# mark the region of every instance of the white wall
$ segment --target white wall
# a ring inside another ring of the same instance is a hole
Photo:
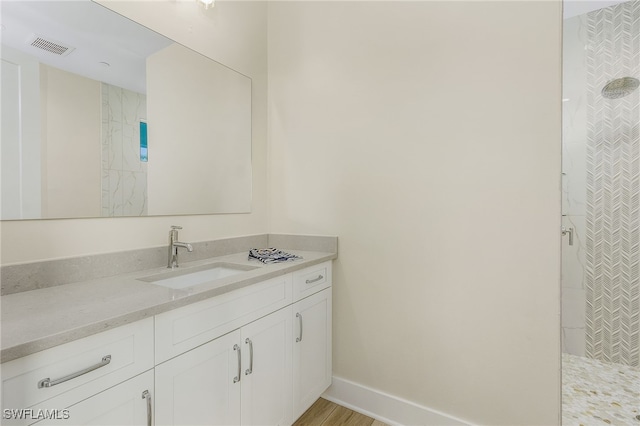
[[[174,224],[183,226],[180,236],[184,241],[200,241],[232,236],[267,232],[266,137],[266,20],[267,6],[265,2],[219,2],[215,8],[205,11],[194,2],[155,1],[125,2],[114,0],[102,0],[102,4],[210,57],[252,78],[252,150],[253,184],[252,212],[247,214],[211,215],[168,217],[11,221],[1,222],[1,263],[7,264],[157,246],[166,244],[169,226]]]
[[[100,82],[53,67],[41,64],[40,69],[40,81],[42,116],[42,169],[43,181],[42,192],[42,217],[68,217],[73,214],[79,217],[90,217],[101,216],[101,88]]]
[[[338,234],[340,255],[334,270],[334,375],[479,424],[551,425],[560,422],[560,336],[559,332],[561,97],[561,3],[555,2],[282,2],[269,4],[269,140],[270,232]]]
[[[147,58],[147,85],[149,96],[148,108],[150,152],[148,166],[149,183],[148,188],[149,213],[154,214],[208,212],[247,212],[251,210],[251,79],[180,45],[173,44]],[[196,125],[185,126],[185,122]]]
[[[193,2],[124,2],[101,0],[115,10],[228,65],[253,78],[253,203],[251,215],[231,215],[2,222],[2,260],[5,264],[166,244],[166,231],[171,223],[185,226],[180,239],[192,241],[270,231],[339,235],[341,252],[334,271],[334,368],[337,375],[480,424],[557,424],[560,410],[559,342],[560,210],[560,84],[561,8],[559,2],[432,2],[312,3],[220,2],[206,13]],[[266,46],[267,6],[269,10],[269,184],[267,189]]]

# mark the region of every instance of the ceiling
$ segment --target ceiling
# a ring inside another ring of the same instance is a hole
[[[48,65],[141,93],[146,93],[146,57],[170,45],[172,41],[98,4],[88,0],[74,1],[0,1],[2,26],[2,45],[11,47],[36,57],[39,61]],[[60,56],[32,46],[26,41],[31,40],[34,34],[48,40],[73,47],[73,51],[66,56]]]
[[[170,45],[172,41],[90,0],[70,1],[7,1],[0,1],[2,28],[1,40],[3,46],[8,46],[34,56],[42,63],[91,78],[141,93],[146,93],[146,57]],[[623,2],[625,0],[564,0],[563,5],[563,14],[566,19]],[[59,56],[31,46],[27,42],[34,34],[75,48],[68,56]]]

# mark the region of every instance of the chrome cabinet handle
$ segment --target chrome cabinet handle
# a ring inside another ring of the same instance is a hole
[[[233,350],[237,351],[237,360],[238,364],[237,371],[237,376],[233,378],[233,383],[236,383],[240,381],[241,377],[241,350],[240,348],[236,343],[233,348]]]
[[[564,226],[562,228],[562,236],[569,234],[569,245],[572,246],[573,246],[574,229],[571,227],[568,228]]]
[[[80,376],[105,366],[111,362],[111,355],[105,355],[99,363],[63,377],[58,379],[52,380],[48,378],[43,379],[38,382],[38,388],[48,388],[62,383]]]
[[[306,284],[310,284],[314,283],[323,279],[324,277],[323,275],[319,275],[317,278],[309,280],[308,278],[305,282]]]
[[[246,344],[249,344],[250,356],[250,361],[249,368],[245,371],[245,375],[248,375],[252,373],[253,363],[253,346],[252,342],[248,337],[245,341]]]
[[[147,405],[147,426],[152,426],[152,406],[151,395],[148,390],[144,390],[142,394],[142,399],[146,399]]]
[[[303,319],[301,314],[300,313],[296,313],[296,316],[299,320],[299,335],[296,339],[296,342],[301,342],[303,337]]]

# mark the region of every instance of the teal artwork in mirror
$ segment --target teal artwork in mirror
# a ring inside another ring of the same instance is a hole
[[[147,130],[147,123],[141,119],[139,127],[140,129],[140,162],[148,162],[148,153]]]

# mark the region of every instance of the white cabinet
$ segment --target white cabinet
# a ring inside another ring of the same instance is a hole
[[[331,262],[325,262],[292,273],[293,289],[293,298],[294,302],[311,295],[323,289],[331,286],[332,280],[332,266]]]
[[[180,308],[156,315],[155,320],[155,351],[156,363],[160,363],[241,327],[292,303],[292,281],[291,274],[287,274],[261,282]]]
[[[57,419],[46,419],[36,423],[37,426],[62,425],[125,426],[151,426],[153,422],[153,396],[154,382],[153,371],[151,370],[91,397],[70,407],[64,412],[57,413]]]
[[[331,384],[332,370],[331,344],[332,328],[331,316],[332,308],[331,287],[301,300],[293,305],[293,311],[295,318],[294,326],[293,361],[293,378],[294,418],[299,418],[314,402]]]
[[[153,317],[67,343],[2,364],[2,410],[32,410],[25,415],[4,419],[3,425],[23,425],[33,423],[30,418],[34,414],[66,409],[88,398],[144,372],[153,369],[154,363],[153,340]],[[70,419],[66,424],[82,424]]]
[[[155,373],[156,397],[156,425],[290,425],[331,385],[331,262],[327,262],[156,316],[155,332],[156,340],[156,363]]]
[[[292,320],[291,307],[289,306],[250,324],[241,329],[241,334],[243,362],[243,375],[241,381],[242,396],[241,403],[241,425],[287,425],[293,423],[292,396],[292,372],[291,368]]]
[[[292,331],[291,307],[287,307],[249,324],[235,331],[196,348],[157,366],[156,371],[156,425],[284,425],[292,423],[291,337]]]
[[[2,364],[2,409],[58,410],[57,419],[38,419],[37,425],[157,425],[291,425],[331,384],[331,261],[276,277],[139,321]],[[24,419],[5,419],[5,425],[33,425],[36,420]]]
[[[156,426],[165,425],[240,425],[240,372],[241,365],[240,354],[240,330],[230,333],[159,365],[155,367],[156,381]]]

